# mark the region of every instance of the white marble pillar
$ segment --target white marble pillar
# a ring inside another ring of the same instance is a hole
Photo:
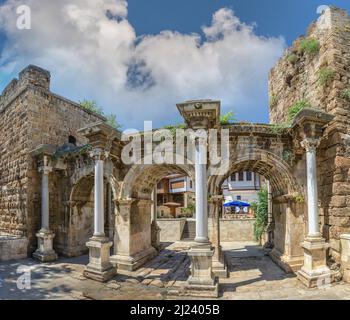
[[[104,227],[104,163],[105,153],[102,149],[96,148],[91,152],[91,156],[95,161],[94,193],[94,233],[92,238],[90,238],[86,245],[89,249],[89,262],[84,271],[84,276],[91,279],[101,282],[105,282],[113,278],[116,273],[116,268],[110,263],[110,249],[113,243],[105,236]]]
[[[38,240],[38,249],[33,253],[33,257],[43,262],[49,262],[57,260],[57,255],[53,248],[53,243],[54,233],[50,231],[49,224],[49,174],[52,170],[52,168],[49,164],[49,160],[46,154],[43,158],[43,165],[39,169],[42,175],[41,196],[41,228],[36,235]]]
[[[99,158],[95,160],[95,166],[94,189],[94,237],[105,237],[104,226],[104,184],[103,179],[104,161]]]
[[[322,236],[320,232],[319,222],[318,205],[317,180],[317,175],[316,168],[317,164],[316,159],[316,150],[319,144],[319,139],[307,138],[300,143],[306,151],[307,196],[308,218],[308,233],[302,245],[304,252],[304,262],[302,267],[298,274],[298,279],[304,283],[308,287],[322,287],[322,285],[332,282],[333,280],[332,274],[327,265],[326,256],[326,251],[329,247],[329,245]]]
[[[308,217],[308,237],[319,237],[321,236],[319,228],[318,199],[317,180],[316,165],[317,167],[316,158],[316,150],[319,144],[319,140],[311,139],[306,139],[302,141],[302,145],[306,150],[307,187],[307,195]]]
[[[40,168],[42,175],[41,197],[41,230],[46,231],[50,230],[49,229],[49,174],[52,170],[52,168],[46,165],[44,165],[44,166]]]
[[[198,139],[196,142],[195,167],[195,174],[196,180],[195,184],[196,206],[196,236],[195,241],[201,243],[209,243],[208,232],[208,225],[207,200],[207,185],[206,162],[206,156],[205,151]]]

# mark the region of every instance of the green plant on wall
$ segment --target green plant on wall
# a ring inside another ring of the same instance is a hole
[[[293,53],[293,54],[288,55],[287,59],[289,63],[290,62],[291,64],[295,64],[299,59],[297,55]]]
[[[272,107],[276,106],[278,102],[279,99],[277,98],[279,97],[274,94],[273,93],[270,97],[269,106]]]
[[[220,116],[220,121],[221,125],[227,125],[232,123],[236,121],[237,121],[235,117],[235,115],[233,111],[231,111],[227,112],[227,113]]]
[[[303,109],[307,107],[311,107],[310,103],[306,100],[303,99],[293,104],[288,110],[288,119],[289,123],[292,123],[296,115]]]
[[[285,123],[281,123],[283,124],[271,124],[269,127],[269,131],[273,134],[277,135],[281,135],[286,132],[286,131],[289,127],[289,125]]]
[[[324,87],[330,84],[330,82],[334,80],[336,73],[334,70],[328,67],[322,67],[318,72],[318,81],[320,86]]]
[[[162,128],[165,129],[170,130],[171,133],[174,138],[176,137],[176,131],[179,129],[186,129],[186,125],[182,123],[181,124],[171,125],[167,125]]]
[[[254,225],[254,234],[256,241],[262,242],[261,241],[262,236],[266,229],[268,222],[268,191],[266,187],[263,187],[258,193],[258,201],[254,209],[256,210],[256,219]]]
[[[116,129],[119,130],[122,128],[122,125],[117,122],[116,115],[112,114],[106,115],[103,111],[103,109],[99,106],[95,100],[88,100],[84,99],[83,101],[79,101],[80,106],[85,109],[89,111],[93,112],[106,118],[107,120],[106,122],[111,126]]]
[[[299,48],[301,52],[305,52],[307,54],[311,56],[315,56],[319,51],[320,47],[318,40],[311,38],[306,38],[308,39],[303,39],[300,43]]]
[[[298,203],[304,203],[305,201],[305,199],[303,195],[299,194],[300,195],[295,196],[295,201]]]
[[[343,98],[349,101],[350,101],[350,87],[346,89],[342,92],[341,97],[342,95],[342,99]]]

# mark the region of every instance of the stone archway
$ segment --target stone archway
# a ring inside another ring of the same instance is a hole
[[[85,166],[83,170],[77,171],[71,179],[72,187],[70,191],[69,202],[67,237],[67,244],[65,250],[65,255],[72,256],[78,256],[87,253],[88,251],[86,244],[92,236],[94,232],[94,176],[93,167]],[[116,183],[114,177],[110,173],[108,160],[106,161],[106,169],[104,175],[104,228],[106,236],[112,241],[114,240],[115,232],[115,210],[114,201],[116,193],[115,188]]]
[[[272,204],[272,210],[274,225],[274,248],[271,252],[271,256],[286,272],[296,271],[300,269],[303,263],[303,250],[301,244],[305,235],[305,219],[304,215],[306,211],[305,203],[301,199],[305,199],[305,191],[293,174],[293,171],[289,164],[278,156],[267,151],[260,149],[250,148],[249,152],[237,153],[233,151],[227,166],[228,170],[224,175],[213,175],[208,178],[208,189],[213,198],[221,196],[221,184],[233,173],[241,171],[252,171],[266,178],[270,183],[273,201]],[[209,215],[215,217],[217,208],[213,205],[209,205]],[[212,238],[218,237],[217,241],[213,240],[214,244],[220,245],[220,240],[214,230]]]
[[[151,242],[152,237],[151,230],[152,193],[157,182],[163,177],[170,174],[177,173],[185,174],[194,179],[194,168],[190,165],[166,165],[168,164],[158,165],[135,165],[130,168],[124,177],[116,207],[117,207],[116,224],[116,234],[115,243],[117,250],[116,255],[111,257],[111,261],[115,263],[121,269],[134,270],[156,255],[157,253]]]

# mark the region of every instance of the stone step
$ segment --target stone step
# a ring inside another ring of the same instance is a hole
[[[182,236],[182,240],[189,241],[193,240],[195,238],[196,232],[196,225],[195,221],[186,221],[183,231]]]

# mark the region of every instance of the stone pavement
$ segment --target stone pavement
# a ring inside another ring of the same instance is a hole
[[[190,241],[171,244],[165,244],[161,254],[143,267],[136,271],[119,273],[113,280],[105,284],[98,283],[84,278],[82,272],[87,262],[87,256],[76,258],[61,258],[57,263],[41,264],[31,259],[26,259],[14,262],[0,263],[0,299],[104,299],[123,300],[144,299],[149,300],[172,299],[179,298],[171,294],[183,286],[189,275],[189,260],[185,252],[190,246]],[[320,289],[307,289],[298,281],[294,275],[287,274],[275,264],[271,260],[260,247],[253,243],[222,243],[229,265],[230,279],[221,279],[221,293],[219,299],[231,300],[262,299],[350,299],[350,285],[342,283],[327,286]],[[30,269],[31,288],[19,290],[17,284],[24,286],[26,274]],[[181,299],[189,299],[187,296]]]

